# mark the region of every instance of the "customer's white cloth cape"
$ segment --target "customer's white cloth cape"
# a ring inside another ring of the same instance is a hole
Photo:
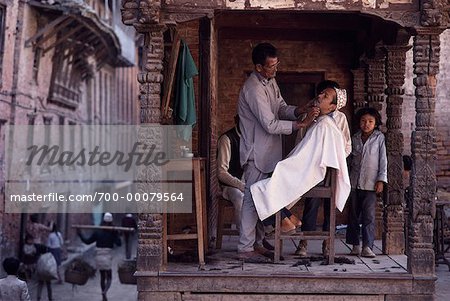
[[[342,212],[351,189],[346,160],[344,140],[341,132],[336,125],[332,117],[325,115],[319,117],[316,123],[311,126],[302,140],[291,152],[288,157],[277,164],[271,178],[262,180],[252,185],[251,188],[252,197],[260,219],[263,220],[280,210],[280,209],[296,202],[307,192],[323,180],[325,176],[327,167],[337,168],[336,198],[336,207]]]

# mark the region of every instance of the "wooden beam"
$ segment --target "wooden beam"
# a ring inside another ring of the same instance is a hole
[[[215,23],[218,28],[234,26],[232,27],[256,28],[260,30],[265,30],[270,28],[303,30],[307,29],[328,30],[340,29],[343,30],[353,30],[356,28],[360,30],[370,30],[370,25],[373,17],[360,15],[353,12],[350,14],[346,12],[334,13],[291,12],[285,12],[259,11],[257,12],[232,12],[222,13],[216,17]]]
[[[71,228],[84,229],[98,229],[116,231],[124,231],[131,232],[135,231],[135,229],[131,227],[127,227],[111,226],[104,226],[86,225],[80,225],[76,224],[71,226],[73,227]]]
[[[64,35],[58,38],[57,39],[56,41],[49,46],[45,48],[43,52],[44,54],[50,50],[51,48],[55,47],[64,42],[71,36],[78,32],[79,30],[83,28],[83,25],[79,24],[76,26],[68,32],[64,34]]]
[[[308,30],[299,30],[294,28],[286,29],[270,28],[262,30],[255,28],[243,28],[227,27],[219,30],[219,39],[224,39],[243,40],[247,39],[260,40],[271,40],[304,41],[316,41],[339,42],[353,42],[357,40],[357,32],[353,30],[328,30],[324,31],[312,29]]]
[[[88,29],[95,33],[99,32],[92,26],[86,22],[83,18],[75,16],[76,20],[80,22],[82,24]],[[98,33],[98,35],[97,35],[99,39],[102,43],[105,49],[110,49],[109,44],[101,34],[102,33]]]
[[[173,85],[178,57],[179,50],[181,41],[177,30],[175,29],[174,39],[172,43],[172,47],[171,51],[169,64],[167,73],[168,77],[164,82],[163,96],[161,101],[162,115],[163,119],[167,118],[171,96]]]
[[[68,15],[63,15],[49,23],[41,29],[34,35],[25,42],[25,47],[27,47],[34,46],[36,41],[43,36],[44,36],[48,33],[58,32],[57,31],[64,26],[68,25],[72,20],[70,16]],[[52,36],[52,34],[50,34],[43,40],[47,40],[48,36]],[[41,43],[43,42],[38,42]]]

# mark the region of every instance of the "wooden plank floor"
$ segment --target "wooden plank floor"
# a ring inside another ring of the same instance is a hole
[[[405,255],[397,255],[393,256],[381,255],[381,241],[377,241],[373,251],[377,254],[377,258],[366,258],[348,255],[350,251],[351,247],[346,244],[344,238],[337,238],[335,243],[336,253],[336,257],[340,257],[354,260],[354,264],[344,263],[337,263],[333,265],[324,265],[321,259],[321,249],[322,241],[308,241],[308,248],[309,262],[293,254],[296,248],[293,242],[288,240],[284,241],[282,254],[286,259],[279,264],[258,264],[244,263],[237,258],[237,236],[225,236],[221,250],[213,250],[206,257],[206,265],[204,270],[199,270],[198,263],[194,262],[190,263],[169,262],[166,270],[158,272],[160,276],[174,274],[219,274],[224,276],[228,275],[233,276],[240,275],[265,276],[272,275],[280,276],[284,275],[288,276],[297,275],[315,275],[319,276],[335,274],[335,275],[352,274],[372,274],[376,273],[407,274],[406,265],[407,259]]]

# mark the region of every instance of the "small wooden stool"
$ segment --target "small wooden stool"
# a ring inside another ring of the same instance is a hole
[[[330,183],[323,186],[316,186],[301,197],[322,198],[328,198],[330,202],[330,220],[329,231],[315,231],[299,232],[289,235],[281,234],[281,216],[280,211],[276,213],[275,232],[275,243],[274,262],[279,264],[282,250],[282,241],[285,239],[293,239],[310,240],[327,239],[329,244],[329,249],[328,264],[334,264],[335,251],[334,244],[335,240],[336,206],[335,200],[336,182],[336,169],[328,168],[326,178],[325,183]]]
[[[216,249],[221,249],[222,245],[222,239],[223,235],[239,235],[239,231],[237,229],[225,228],[225,224],[233,224],[234,212],[235,210],[233,204],[228,200],[224,198],[220,195],[218,198],[218,211],[217,228]],[[231,220],[226,218],[231,214],[232,218]]]

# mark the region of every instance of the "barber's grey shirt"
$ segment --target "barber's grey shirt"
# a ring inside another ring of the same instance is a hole
[[[387,159],[385,143],[385,138],[382,132],[375,130],[374,131],[363,145],[361,137],[361,131],[357,132],[352,138],[352,146],[350,174],[350,178],[352,189],[357,189],[373,191],[375,190],[375,182],[380,181],[387,183]]]
[[[282,97],[278,86],[274,78],[267,80],[254,71],[245,82],[239,94],[238,111],[240,122],[241,135],[240,146],[240,162],[243,167],[249,160],[254,160],[256,168],[264,173],[269,173],[273,171],[277,162],[282,159],[282,138],[281,134],[292,134],[292,120],[296,119],[294,112],[296,107],[287,105]]]

